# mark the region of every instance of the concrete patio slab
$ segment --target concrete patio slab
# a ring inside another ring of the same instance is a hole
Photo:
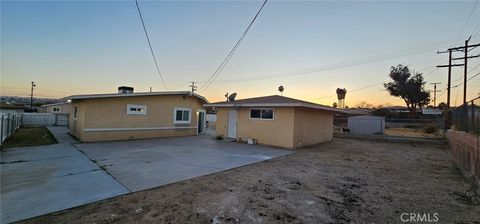
[[[207,136],[200,136],[94,143],[79,143],[68,135],[68,130],[64,127],[48,127],[55,136],[59,144],[30,147],[7,149],[1,152],[1,186],[0,223],[9,223],[105,199],[132,192],[160,186],[245,165],[291,153],[290,151],[254,145],[249,145],[215,140]]]
[[[70,144],[56,144],[52,145],[20,148],[12,148],[1,152],[1,186],[0,223],[8,223],[57,211],[128,193],[129,191]]]
[[[77,147],[100,166],[105,168],[113,177],[133,192],[155,187],[213,173],[249,164],[265,160],[292,153],[292,151],[267,147],[256,145],[249,145],[216,140],[206,136],[194,136],[190,137],[183,137],[109,142],[76,144]]]

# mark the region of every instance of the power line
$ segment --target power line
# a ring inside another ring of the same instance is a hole
[[[216,81],[221,83],[238,82],[255,81],[273,79],[304,75],[311,73],[338,69],[364,64],[381,61],[421,53],[432,50],[437,48],[434,46],[442,45],[446,43],[450,44],[452,41],[456,42],[457,38],[420,46],[412,48],[389,52],[378,55],[368,57],[359,59],[336,63],[334,64],[302,69],[294,71],[272,74],[265,76],[260,76],[249,78],[244,78],[224,80]],[[417,51],[410,52],[415,49]]]
[[[461,32],[458,38],[460,38],[463,34],[470,21],[471,18],[479,2],[479,0],[477,0],[475,3],[474,7],[472,9],[472,11],[471,11],[469,16],[464,26],[463,27]]]
[[[221,73],[225,66],[229,61],[238,48],[250,29],[253,24],[264,7],[268,0],[265,0],[253,19],[252,20],[246,29],[243,33],[241,37],[230,51],[226,58],[224,60],[216,70],[207,81],[200,89],[200,93],[206,90],[215,80]]]
[[[350,93],[366,89],[371,88],[377,86],[381,84],[383,84],[383,82],[378,83],[372,84],[371,84],[367,86],[362,87],[352,90],[351,90],[346,93]],[[334,94],[332,95],[330,95],[317,98],[316,98],[312,100],[317,100],[327,98],[337,96]]]
[[[141,20],[142,26],[147,40],[149,48],[155,64],[158,74],[160,77],[163,84],[168,91],[168,88],[164,80],[159,68],[158,63],[151,45],[151,42],[146,28],[142,14],[138,3],[138,0],[135,0],[136,5],[139,16]]]
[[[374,87],[384,83],[385,82],[377,82],[379,83],[372,84],[355,89],[348,91],[348,93],[356,92],[362,90]],[[324,96],[317,98],[311,100],[317,100],[332,97],[337,96],[333,94],[333,95]],[[439,68],[435,68],[432,70],[425,76],[424,77],[431,74]],[[436,66],[430,66],[426,69],[431,68]]]

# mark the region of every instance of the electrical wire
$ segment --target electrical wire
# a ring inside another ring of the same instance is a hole
[[[333,64],[314,67],[287,72],[272,74],[265,76],[258,76],[250,78],[241,78],[225,80],[220,80],[216,82],[220,83],[241,82],[256,81],[274,79],[296,76],[305,75],[322,71],[326,71],[340,69],[353,66],[375,62],[387,60],[400,57],[412,55],[421,53],[436,49],[440,45],[442,45],[446,43],[450,44],[457,41],[457,38],[420,46],[412,48],[389,52],[378,55],[368,57],[364,58],[347,61]]]
[[[377,86],[381,84],[383,85],[384,82],[377,82],[379,83],[372,84],[355,89],[348,91],[348,93],[356,92],[359,91],[370,88]],[[317,100],[332,97],[336,96],[337,95],[333,94],[332,95],[324,96],[317,98],[311,100]],[[437,70],[436,66],[430,66],[425,69],[436,67],[432,70],[425,76],[423,77],[427,77],[427,76],[432,74],[433,72]]]
[[[462,30],[458,38],[460,38],[463,34],[465,30],[468,25],[473,14],[476,9],[477,6],[480,0],[477,0],[475,3],[474,7],[473,7],[471,12],[470,13],[466,22],[462,29]]]
[[[216,79],[221,73],[226,65],[234,54],[247,34],[250,29],[257,18],[264,7],[268,0],[265,0],[256,14],[242,35],[233,48],[232,48],[227,56],[224,60],[216,70],[207,81],[207,82],[201,86],[199,92],[202,92],[206,90]]]
[[[136,6],[139,16],[140,17],[143,29],[148,43],[149,49],[153,58],[154,62],[157,72],[160,77],[163,84],[166,89],[168,90],[168,88],[163,77],[161,72],[160,71],[158,63],[151,45],[151,42],[146,28],[142,14],[138,3],[138,0],[135,0]]]

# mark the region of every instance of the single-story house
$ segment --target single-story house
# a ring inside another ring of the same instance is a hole
[[[64,102],[60,102],[51,104],[46,104],[41,106],[41,108],[40,112],[46,113],[65,114],[70,114],[71,108],[71,103],[68,101]]]
[[[1,102],[0,105],[0,113],[22,113],[24,112],[26,107],[23,105],[17,105],[6,102]]]
[[[250,139],[254,139],[260,144],[269,145],[293,149],[332,140],[333,136],[333,121],[334,113],[343,113],[343,110],[309,102],[277,95],[273,95],[232,101],[204,104],[205,107],[215,107],[217,112],[216,134],[226,137],[244,141]]]
[[[119,93],[111,94],[76,95],[70,97],[72,109],[72,113],[70,117],[71,134],[77,137],[80,141],[85,142],[140,139],[164,137],[183,136],[190,136],[204,133],[205,127],[205,110],[202,105],[209,102],[204,97],[187,91],[145,92],[134,93],[130,91],[126,92],[119,89]]]

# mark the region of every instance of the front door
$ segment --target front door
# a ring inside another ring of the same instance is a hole
[[[236,138],[236,134],[237,116],[237,111],[235,110],[230,110],[228,114],[228,137],[231,138]]]
[[[205,130],[205,112],[203,111],[199,111],[198,114],[197,134],[203,134]]]

